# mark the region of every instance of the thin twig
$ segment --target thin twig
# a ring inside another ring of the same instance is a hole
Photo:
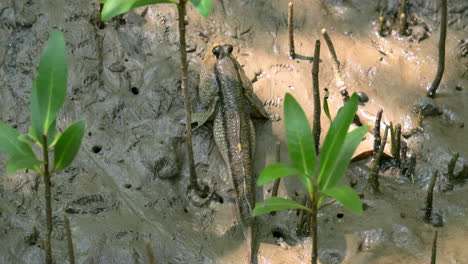
[[[319,89],[319,78],[318,76],[319,72],[320,50],[320,40],[316,40],[315,47],[313,63],[312,72],[313,87],[314,107],[314,115],[313,126],[312,130],[315,143],[316,152],[318,155],[320,142],[321,126],[320,120],[321,112],[320,96]]]
[[[288,7],[288,24],[289,42],[289,55],[291,59],[295,59],[295,55],[294,38],[294,34],[293,15],[293,3],[291,2],[289,2]]]
[[[321,32],[327,44],[329,51],[332,56],[333,62],[332,67],[334,72],[336,84],[342,97],[344,104],[349,98],[349,94],[347,90],[346,84],[344,83],[340,69],[340,63],[338,59],[337,58],[336,52],[330,37],[327,32],[326,29],[322,29]]]
[[[186,118],[185,117],[186,122],[185,133],[186,147],[188,162],[189,170],[190,184],[189,188],[194,189],[198,195],[205,196],[202,191],[198,184],[194,161],[194,157],[192,144],[191,109],[191,102],[189,97],[188,88],[188,65],[187,61],[186,40],[186,21],[185,23],[186,6],[187,0],[180,0],[177,5],[179,21],[179,34],[180,48],[181,70],[181,87],[185,110]]]
[[[373,165],[371,169],[370,177],[368,181],[371,186],[373,191],[376,193],[380,193],[379,186],[378,176],[380,168],[380,165],[379,165],[381,157],[384,151],[385,145],[387,139],[389,128],[389,126],[386,126],[383,139],[382,139],[377,155],[374,159],[374,161]]]
[[[53,229],[52,218],[52,207],[51,202],[52,204],[51,193],[51,177],[49,171],[49,161],[48,148],[47,135],[42,135],[43,141],[44,174],[43,174],[45,186],[45,191],[44,196],[45,194],[46,212],[46,219],[47,229],[45,246],[46,248],[46,264],[52,264],[53,262],[52,254],[51,239]]]
[[[75,262],[75,258],[73,244],[72,236],[69,219],[68,218],[65,214],[64,217],[64,222],[67,238],[68,255],[70,264],[74,264]]]
[[[440,30],[439,49],[439,56],[437,73],[435,78],[432,84],[427,93],[427,97],[434,98],[437,90],[441,81],[444,72],[445,64],[445,44],[446,40],[447,20],[447,0],[441,0],[441,26]]]
[[[432,214],[433,204],[433,192],[437,179],[438,174],[438,170],[436,170],[433,174],[429,185],[426,200],[426,204],[424,220],[426,223],[430,223]]]

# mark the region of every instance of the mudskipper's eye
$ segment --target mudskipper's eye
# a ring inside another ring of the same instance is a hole
[[[220,53],[221,49],[221,46],[217,45],[219,46],[215,46],[212,51],[212,53],[217,57],[215,58],[219,58]]]
[[[233,50],[233,46],[229,44],[225,44],[227,45],[224,45],[224,50],[227,54],[231,54]]]

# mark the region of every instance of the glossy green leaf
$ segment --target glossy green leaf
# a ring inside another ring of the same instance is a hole
[[[332,120],[328,104],[328,99],[326,98],[324,98],[323,105],[324,112],[327,117],[331,123]]]
[[[212,0],[191,0],[191,2],[202,16],[206,17],[210,14],[212,6]]]
[[[321,153],[320,162],[319,179],[318,177],[319,190],[323,190],[323,184],[327,181],[324,179],[328,174],[328,172],[333,170],[335,166],[337,166],[339,161],[338,157],[341,152],[342,147],[346,137],[347,131],[354,117],[355,113],[357,109],[358,102],[358,98],[357,94],[353,94],[351,98],[347,102],[344,107],[340,110],[335,118],[332,122],[329,129],[324,141]]]
[[[81,144],[85,129],[85,120],[82,119],[69,126],[63,133],[58,140],[55,146],[54,153],[54,167],[57,172],[69,166],[77,154]]]
[[[11,156],[8,162],[7,170],[7,174],[10,175],[22,169],[30,169],[35,171],[39,173],[41,173],[40,167],[41,161],[37,160],[34,154],[30,155],[23,155],[17,154],[12,156]]]
[[[287,93],[285,97],[284,106],[284,119],[287,141],[288,151],[292,162],[294,166],[302,171],[306,175],[310,177],[314,177],[316,159],[315,144],[308,121],[304,112],[299,103],[295,100],[293,96]]]
[[[123,14],[135,8],[141,7],[143,6],[156,4],[163,3],[170,3],[177,4],[176,0],[105,0],[103,9],[101,15],[101,20],[106,21],[118,15]]]
[[[56,30],[51,35],[47,42],[40,59],[38,75],[33,82],[33,86],[31,92],[31,116],[33,128],[37,131],[33,134],[40,135],[47,135],[49,129],[55,120],[59,111],[63,104],[65,99],[67,88],[67,77],[68,73],[66,47],[64,37],[60,30]]]
[[[30,145],[35,143],[28,135],[24,134],[21,134],[18,136],[18,140],[27,144]]]
[[[358,194],[355,190],[348,186],[338,186],[333,188],[322,191],[322,193],[323,193],[334,198],[341,203],[349,210],[354,213],[360,215],[363,213],[362,203],[361,202]]]
[[[6,124],[0,121],[0,152],[6,153],[10,158],[13,156],[35,156],[30,146],[26,143],[17,138],[21,135],[17,131]]]
[[[300,178],[303,183],[307,188],[309,192],[312,190],[312,184],[309,178],[303,175],[303,172],[292,165],[283,163],[274,163],[267,167],[261,172],[257,181],[257,185],[260,186],[267,183],[275,180],[282,177],[292,175],[296,175]]]
[[[61,132],[60,132],[56,134],[53,140],[49,145],[50,148],[54,147],[60,138],[62,134]]]
[[[273,198],[268,199],[263,202],[257,203],[253,211],[253,216],[257,216],[265,214],[270,212],[282,210],[299,209],[307,210],[307,211],[311,212],[311,210],[295,201],[283,198],[275,197],[271,197]]]
[[[340,153],[336,158],[335,156],[336,161],[335,165],[325,172],[324,177],[322,177],[318,184],[319,184],[319,190],[332,188],[336,186],[340,180],[349,164],[356,149],[369,129],[366,125],[355,129],[351,132],[347,134]]]

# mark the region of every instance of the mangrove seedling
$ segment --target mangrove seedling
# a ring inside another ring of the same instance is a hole
[[[352,212],[361,215],[363,210],[358,193],[349,186],[336,186],[340,180],[349,164],[353,154],[369,127],[359,127],[347,134],[347,132],[356,112],[358,103],[358,96],[354,93],[332,122],[322,147],[318,167],[316,168],[317,159],[314,140],[306,115],[301,107],[291,94],[286,94],[284,102],[284,118],[288,151],[292,164],[280,163],[271,164],[262,171],[257,182],[259,186],[288,175],[297,175],[306,189],[310,201],[309,206],[304,206],[295,201],[283,198],[273,197],[263,202],[257,203],[253,211],[254,216],[265,214],[273,211],[293,209],[301,209],[310,212],[312,216],[311,232],[312,236],[312,264],[316,264],[318,259],[317,250],[317,210],[324,199],[330,196],[337,200]]]
[[[207,195],[208,188],[203,189],[199,186],[196,174],[192,144],[192,131],[191,104],[188,91],[188,68],[186,44],[185,31],[186,33],[186,23],[185,19],[186,11],[186,5],[190,0],[145,0],[98,0],[104,4],[101,15],[101,20],[106,21],[116,16],[127,12],[135,8],[150,5],[163,3],[176,4],[178,11],[179,41],[181,65],[181,87],[186,117],[185,118],[186,131],[185,132],[186,147],[189,170],[190,183],[189,188],[195,191],[200,197],[206,197]],[[202,16],[207,17],[211,11],[212,4],[212,0],[191,0],[190,1]]]
[[[63,170],[71,164],[79,150],[85,129],[85,120],[77,121],[71,125],[62,133],[56,131],[56,119],[59,111],[65,101],[68,72],[65,40],[61,31],[56,30],[51,35],[40,58],[38,75],[33,82],[30,98],[31,118],[32,124],[27,135],[19,133],[14,129],[0,121],[0,152],[4,152],[8,157],[7,173],[12,174],[22,169],[29,169],[39,173],[43,176],[45,187],[44,194],[45,198],[46,218],[47,229],[45,242],[46,256],[46,264],[53,264],[51,241],[51,236],[53,227],[52,220],[51,178],[53,173]],[[42,149],[43,160],[38,159],[32,149],[35,144]],[[53,164],[49,161],[49,153],[52,149],[54,153]]]

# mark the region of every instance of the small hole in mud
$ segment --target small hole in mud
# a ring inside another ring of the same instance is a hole
[[[125,62],[128,62],[128,59],[126,57]]]
[[[337,218],[341,218],[340,219],[344,217],[344,214],[342,213],[338,213],[337,216]]]
[[[184,213],[188,213],[188,209],[186,208],[183,209]]]
[[[282,231],[278,229],[274,229],[273,231],[272,229],[272,234],[275,239],[283,238],[284,240],[285,236]]]
[[[223,197],[219,197],[218,199],[219,203],[223,204],[224,202],[224,201]]]
[[[134,95],[138,95],[139,93],[139,89],[137,87],[133,87],[132,86],[131,91]]]
[[[92,136],[92,132],[88,132],[88,136]]]
[[[92,147],[92,152],[97,154],[98,153],[103,149],[101,148],[103,147],[96,145]]]

